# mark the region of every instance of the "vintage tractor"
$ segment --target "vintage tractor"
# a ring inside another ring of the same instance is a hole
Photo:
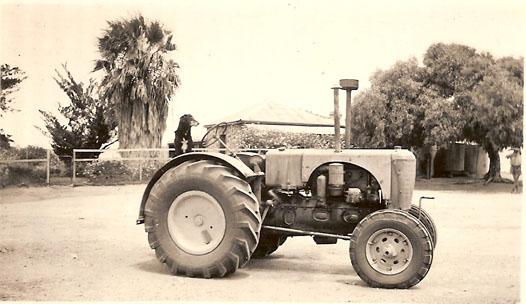
[[[436,244],[436,228],[430,216],[420,207],[411,204],[415,179],[415,157],[411,152],[399,148],[378,150],[358,149],[340,149],[338,89],[346,89],[348,96],[347,110],[349,115],[350,92],[359,86],[356,80],[342,80],[334,92],[336,137],[335,142],[336,150],[302,149],[271,149],[264,155],[253,153],[237,153],[232,156],[220,153],[188,153],[174,158],[159,170],[150,181],[143,196],[137,225],[144,223],[150,245],[161,262],[166,264],[173,274],[208,278],[225,276],[243,266],[253,257],[263,257],[272,253],[289,237],[311,236],[316,244],[335,244],[338,239],[350,241],[350,259],[357,274],[371,286],[386,288],[408,288],[420,282],[430,269]]]

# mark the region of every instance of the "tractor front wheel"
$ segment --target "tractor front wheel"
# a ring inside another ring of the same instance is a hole
[[[431,217],[423,208],[419,208],[419,207],[415,205],[411,205],[411,207],[409,211],[408,212],[422,222],[428,231],[433,241],[433,248],[436,248],[437,244],[437,230],[435,225],[434,222]]]
[[[145,228],[148,233],[149,244],[160,261],[168,266],[172,273],[204,278],[221,277],[234,272],[248,262],[258,243],[261,224],[258,202],[247,182],[236,176],[232,169],[209,161],[202,160],[186,162],[166,172],[154,185],[149,195],[145,210]]]
[[[357,274],[372,287],[389,288],[408,288],[420,282],[428,272],[431,266],[433,254],[433,247],[431,238],[425,226],[409,213],[399,210],[381,210],[370,214],[359,223],[353,232],[350,243],[350,256],[352,264]]]

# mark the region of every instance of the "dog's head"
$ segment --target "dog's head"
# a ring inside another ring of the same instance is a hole
[[[195,120],[193,116],[190,114],[186,114],[180,117],[179,125],[179,128],[185,129],[185,130],[199,125],[199,122]]]

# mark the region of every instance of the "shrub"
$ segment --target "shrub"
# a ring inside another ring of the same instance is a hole
[[[44,148],[31,145],[23,148],[16,148],[0,149],[0,159],[14,160],[17,159],[46,159],[47,150]]]
[[[259,130],[261,129],[247,127],[242,129],[243,135],[241,141],[240,148],[245,149],[266,148],[270,149],[282,147],[293,148],[312,148],[325,149],[334,147],[334,136],[330,134],[295,133],[272,130]]]
[[[140,177],[139,168],[142,168],[142,182],[147,182],[153,175],[165,162],[158,160],[143,160],[139,166],[139,161],[107,160],[101,160],[86,164],[79,172],[78,176],[83,176],[87,178],[89,182],[96,184],[129,183],[127,182],[140,182]]]
[[[80,172],[91,182],[98,183],[104,183],[109,181],[114,182],[120,182],[131,181],[133,173],[132,170],[121,161],[115,160],[106,160],[104,161],[95,161],[86,165]]]
[[[148,181],[165,163],[164,161],[156,160],[149,160],[142,163],[142,177],[143,181]]]
[[[2,187],[11,185],[30,184],[37,184],[46,182],[46,169],[32,165],[28,166],[27,164],[20,165],[19,163],[15,165],[5,166],[0,165],[0,186]]]
[[[0,164],[0,184],[4,186],[20,184],[27,184],[46,183],[46,175],[47,165],[45,161],[41,162],[29,163],[16,163]],[[14,148],[0,149],[0,159],[4,160],[44,159],[47,159],[47,149],[35,146],[28,146],[23,148]],[[65,166],[55,154],[51,152],[50,157],[50,174],[56,176],[69,176],[68,171]]]

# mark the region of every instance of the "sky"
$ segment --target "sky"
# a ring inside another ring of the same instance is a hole
[[[182,82],[172,100],[163,142],[171,142],[180,116],[189,112],[203,125],[253,105],[268,102],[280,103],[326,115],[332,110],[332,87],[342,78],[360,79],[360,91],[369,86],[368,78],[379,69],[387,69],[398,61],[415,57],[420,60],[428,47],[437,42],[464,44],[497,56],[524,56],[524,45],[526,6],[519,1],[374,1],[281,1],[30,1],[2,0],[0,4],[0,62],[20,67],[28,77],[21,85],[12,105],[17,111],[5,114],[0,120],[0,128],[11,134],[16,146],[36,145],[50,148],[50,141],[36,128],[44,126],[38,109],[56,112],[59,104],[67,105],[68,99],[53,80],[54,70],[66,63],[76,79],[85,82],[98,75],[91,72],[98,56],[97,40],[107,26],[107,21],[132,17],[141,14],[149,20],[157,20],[174,33],[177,50],[172,56],[181,66],[179,73]]]

